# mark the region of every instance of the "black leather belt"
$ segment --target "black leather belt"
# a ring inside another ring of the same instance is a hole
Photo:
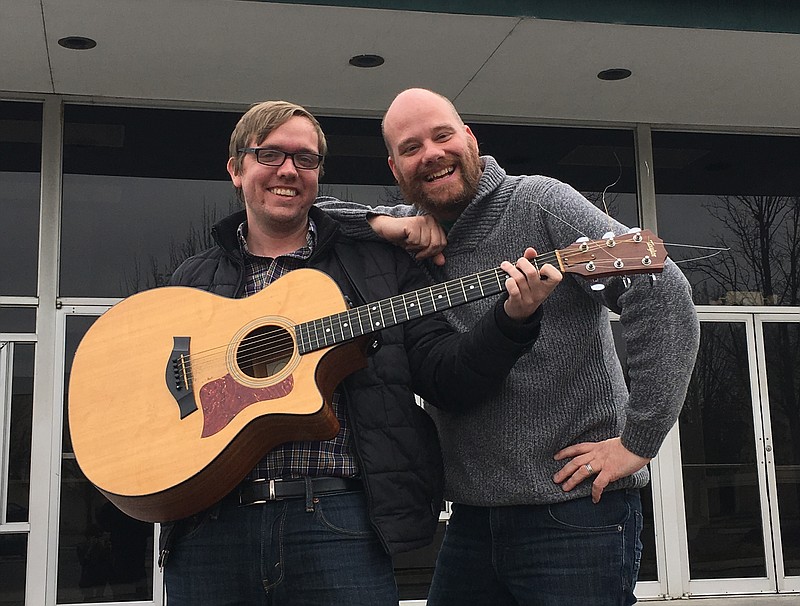
[[[239,504],[243,506],[277,500],[306,497],[306,478],[286,480],[256,480],[242,483],[238,490]],[[308,478],[313,495],[323,495],[359,491],[363,490],[363,485],[360,480],[353,478],[347,478],[325,476]]]

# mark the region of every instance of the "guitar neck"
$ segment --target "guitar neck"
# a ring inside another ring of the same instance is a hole
[[[507,274],[499,268],[495,268],[414,291],[353,308],[347,311],[299,324],[294,328],[299,351],[303,354],[344,342],[425,316],[500,293],[504,290],[504,282]]]
[[[299,351],[303,354],[340,343],[430,314],[503,292],[506,275],[499,267],[355,308],[344,312],[297,325],[294,330]],[[623,235],[606,234],[601,240],[581,239],[568,247],[538,256],[533,263],[552,263],[564,274],[575,274],[590,280],[630,274],[654,273],[662,271],[667,254],[662,241],[650,231],[634,229]]]

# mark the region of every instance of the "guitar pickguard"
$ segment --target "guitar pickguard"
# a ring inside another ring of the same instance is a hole
[[[204,417],[202,437],[209,437],[220,431],[225,427],[243,410],[254,403],[283,397],[289,394],[294,386],[294,380],[291,374],[277,384],[261,388],[255,388],[240,384],[229,374],[205,384],[200,390],[199,395]]]

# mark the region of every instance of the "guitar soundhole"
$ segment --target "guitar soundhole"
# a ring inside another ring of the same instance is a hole
[[[236,361],[241,371],[246,375],[253,378],[266,378],[277,374],[289,363],[294,351],[294,342],[289,332],[281,326],[268,325],[257,328],[246,335],[240,343],[236,353]]]

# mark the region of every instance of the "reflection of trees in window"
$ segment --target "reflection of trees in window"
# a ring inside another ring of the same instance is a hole
[[[187,221],[187,228],[183,234],[170,237],[168,245],[168,256],[166,260],[150,252],[144,262],[137,256],[132,256],[130,268],[123,268],[121,289],[123,293],[131,294],[152,288],[166,286],[173,272],[182,261],[214,245],[211,229],[215,224],[230,213],[240,209],[242,204],[235,198],[229,200],[227,212],[223,212],[219,206],[208,205],[204,200],[198,225],[195,221]]]
[[[800,381],[800,325],[793,323],[768,323],[764,330],[769,392],[770,413],[776,465],[796,465],[800,464]],[[797,484],[798,502],[800,502],[800,484]]]
[[[800,305],[800,196],[762,196],[719,196],[704,204],[710,215],[717,220],[722,233],[712,233],[712,245],[731,249],[719,256],[694,262],[691,269],[702,277],[693,281],[696,285],[696,300],[732,305]]]
[[[752,419],[748,362],[744,326],[740,324],[718,323],[703,323],[700,348],[680,419],[684,463],[706,464],[725,463],[754,463]]]

